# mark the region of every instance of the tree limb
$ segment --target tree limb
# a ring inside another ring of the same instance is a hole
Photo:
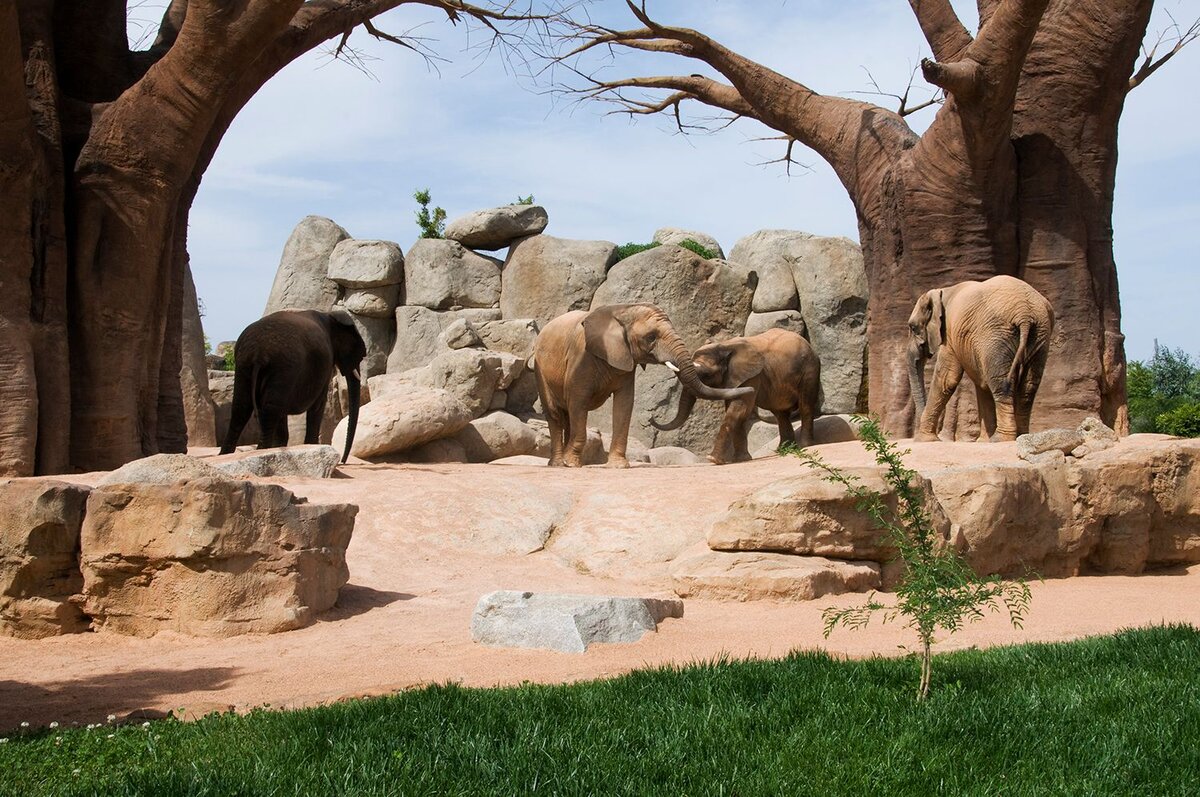
[[[910,5],[933,53],[934,58],[939,61],[956,61],[973,41],[971,35],[962,24],[953,8],[948,0],[909,0]]]
[[[1154,46],[1147,51],[1143,46],[1144,60],[1129,81],[1128,90],[1132,90],[1141,84],[1182,49],[1190,43],[1200,37],[1200,17],[1194,21],[1185,32],[1170,14],[1166,12],[1173,23],[1168,30],[1174,30],[1176,34],[1175,42],[1171,49],[1160,57],[1155,58],[1156,53],[1166,37],[1166,30],[1160,34]]]

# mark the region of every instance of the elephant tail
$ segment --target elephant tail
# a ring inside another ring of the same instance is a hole
[[[1012,391],[1019,383],[1024,374],[1025,365],[1028,359],[1034,352],[1029,350],[1029,342],[1035,326],[1034,322],[1026,320],[1019,323],[1019,337],[1018,346],[1013,358],[1007,377],[1009,387]]]

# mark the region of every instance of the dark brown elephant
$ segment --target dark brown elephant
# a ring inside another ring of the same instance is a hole
[[[1000,440],[1012,440],[1029,430],[1030,414],[1046,362],[1055,316],[1049,301],[1024,281],[1010,276],[997,276],[981,282],[969,281],[928,291],[917,302],[909,320],[908,373],[919,424],[916,441],[937,441],[946,405],[965,372],[975,385],[980,421],[980,441],[989,440],[994,432]],[[927,406],[923,374],[927,358],[934,357],[934,368]]]
[[[651,304],[607,305],[590,311],[571,311],[548,322],[534,342],[533,364],[551,438],[550,465],[580,466],[587,432],[587,414],[613,397],[613,433],[607,464],[612,467],[629,467],[625,454],[633,405],[636,366],[654,363],[670,366],[686,389],[705,399],[729,400],[753,394],[751,387],[728,390],[712,389],[701,382],[692,365],[692,355],[661,309]]]
[[[747,441],[750,427],[757,418],[756,408],[771,412],[777,421],[781,443],[797,443],[791,419],[795,413],[801,421],[799,445],[808,446],[813,444],[813,421],[819,411],[820,379],[820,361],[806,339],[797,333],[781,329],[770,329],[758,335],[702,345],[693,356],[693,366],[702,383],[715,388],[753,387],[753,394],[726,403],[726,412],[709,459],[718,464],[751,460]],[[667,431],[679,428],[689,417],[696,401],[693,395],[686,393],[681,396],[676,417],[665,425],[651,420],[656,429]]]
[[[366,353],[366,346],[349,313],[341,309],[327,313],[309,310],[284,310],[267,315],[246,327],[237,340],[234,349],[235,373],[230,422],[221,453],[231,453],[252,412],[257,412],[261,433],[260,449],[288,445],[288,415],[306,413],[305,444],[318,444],[322,417],[335,365],[346,379],[349,396],[348,427],[343,462],[347,459],[353,442],[360,403],[360,364]]]

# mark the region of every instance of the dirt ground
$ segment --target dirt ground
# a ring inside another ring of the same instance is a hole
[[[201,715],[214,710],[304,706],[448,681],[477,686],[603,678],[639,668],[731,657],[779,657],[796,648],[821,648],[843,656],[893,655],[912,642],[911,633],[894,624],[821,636],[821,612],[825,607],[853,605],[862,595],[844,595],[797,603],[686,601],[684,618],[668,620],[636,644],[595,645],[584,654],[490,648],[472,643],[468,622],[480,595],[498,589],[650,596],[670,596],[669,562],[682,552],[703,549],[706,528],[735,498],[804,467],[796,460],[774,457],[734,466],[571,470],[501,465],[347,465],[341,479],[281,481],[313,502],[352,502],[361,506],[348,556],[351,577],[334,609],[313,626],[282,634],[209,639],[163,633],[145,640],[98,632],[33,641],[0,638],[0,732],[27,721],[34,725],[104,722],[107,716]],[[1022,642],[1064,640],[1160,622],[1200,623],[1200,565],[1185,569],[1133,577],[1086,577],[1033,583],[1033,602],[1022,631],[995,614],[936,645],[938,650]],[[1014,444],[915,444],[908,462],[922,469],[1015,459]],[[868,464],[856,442],[819,447],[828,460],[843,464]]]

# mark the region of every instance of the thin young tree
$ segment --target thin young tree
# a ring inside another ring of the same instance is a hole
[[[890,433],[911,433],[914,423],[905,352],[907,318],[918,295],[931,288],[1005,273],[1023,278],[1049,298],[1059,319],[1033,422],[1040,426],[1072,426],[1090,412],[1125,433],[1125,358],[1112,239],[1112,204],[1117,153],[1117,128],[1126,95],[1200,34],[1200,26],[1174,27],[1136,64],[1154,0],[978,0],[979,31],[971,35],[948,0],[908,0],[933,56],[921,62],[922,76],[946,96],[927,130],[918,136],[899,112],[857,99],[819,94],[795,77],[783,75],[728,48],[704,33],[655,20],[644,2],[625,1],[638,26],[623,30],[580,24],[557,62],[571,68],[564,88],[581,96],[614,101],[629,115],[672,113],[682,132],[691,128],[679,108],[694,101],[774,128],[787,140],[789,161],[794,143],[809,148],[831,165],[855,206],[870,291],[868,327],[869,406]],[[686,74],[610,78],[588,59],[597,52],[612,53],[619,67],[622,50],[649,51],[707,65],[718,77]],[[964,383],[951,427],[973,423],[975,398]],[[786,8],[759,13],[798,13]]]
[[[229,125],[254,94],[287,64],[325,42],[337,39],[340,53],[354,30],[421,51],[422,41],[380,31],[371,20],[405,3],[442,9],[450,21],[481,25],[494,47],[521,47],[524,38],[546,35],[556,18],[513,3],[478,5],[449,0],[171,0],[150,46],[132,50],[127,39],[127,0],[0,0],[0,368],[0,476],[106,469],[152,453],[184,450],[187,443],[180,386],[182,308],[188,281],[187,219],[202,177]]]

